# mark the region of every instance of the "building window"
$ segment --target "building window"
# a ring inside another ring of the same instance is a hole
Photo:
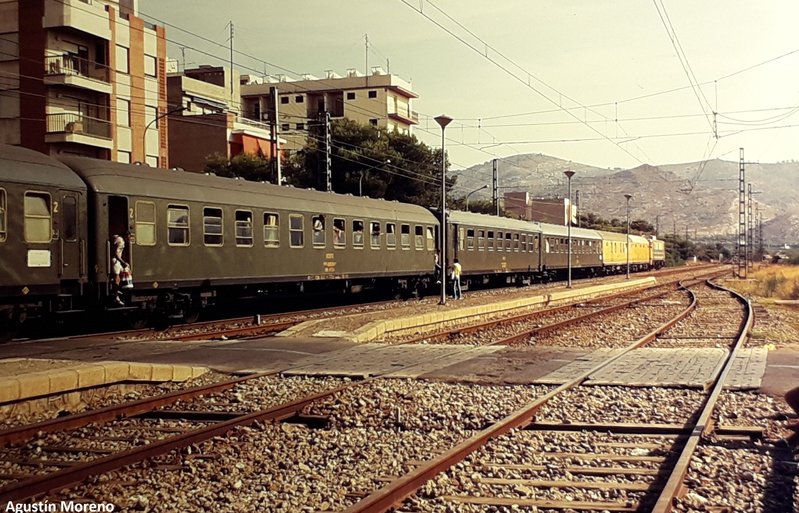
[[[344,247],[346,243],[346,233],[345,231],[346,227],[345,220],[340,218],[335,218],[333,223],[334,237],[334,247]]]
[[[352,224],[353,236],[353,246],[357,248],[362,248],[364,244],[363,229],[364,231],[364,224],[362,220],[354,220]]]
[[[253,244],[253,232],[252,213],[251,211],[237,210],[235,213],[235,221],[236,243],[237,246],[244,246],[251,247]]]
[[[368,98],[372,99],[377,98],[377,91],[369,91],[368,94]]]
[[[264,246],[274,248],[279,246],[279,215],[274,213],[264,213]]]
[[[137,201],[135,204],[135,218],[136,244],[143,246],[154,246],[156,243],[156,208],[154,203]]]
[[[121,150],[117,150],[117,161],[121,163],[131,163],[131,152],[129,151]]]
[[[281,131],[289,131],[290,129],[290,124],[288,123],[284,123],[282,124],[281,125]]]
[[[216,208],[206,207],[203,211],[203,218],[204,240],[205,245],[210,246],[223,246],[223,213],[221,208]]]
[[[304,219],[302,215],[292,214],[290,217],[290,246],[293,248],[301,248],[304,244]]]
[[[283,96],[280,98],[281,104],[288,104],[289,102],[289,97],[287,96]]]
[[[304,96],[300,95],[299,95],[295,97],[295,103],[304,103]]]
[[[369,120],[370,125],[375,126],[379,125],[378,124],[378,119],[374,118],[373,118]]]
[[[117,45],[116,48],[115,63],[116,61],[116,71],[122,73],[129,74],[129,49],[123,46]]]
[[[188,246],[190,241],[189,236],[189,208],[185,206],[175,205],[168,205],[167,212],[167,218],[168,240],[169,245],[178,246]]]
[[[159,124],[158,113],[158,108],[154,106],[145,106],[145,122],[148,129],[157,129]]]
[[[123,126],[128,127],[131,125],[130,110],[130,101],[122,98],[117,98],[116,103],[116,108],[117,112],[116,114],[117,126]]]
[[[52,234],[51,196],[46,193],[31,193],[25,193],[24,200],[24,237],[26,242],[37,243],[50,243]]]
[[[6,241],[7,236],[7,197],[5,189],[0,189],[0,242]]]
[[[158,167],[159,165],[159,157],[157,156],[151,155],[147,155],[145,158],[145,162],[148,166],[153,167]]]
[[[304,123],[297,123],[296,125],[296,129],[299,130],[304,130],[305,126],[304,127]]]
[[[157,77],[157,61],[156,57],[148,55],[144,55],[144,72],[146,76],[151,77]]]
[[[355,100],[356,98],[356,93],[354,92],[347,92],[347,100]]]

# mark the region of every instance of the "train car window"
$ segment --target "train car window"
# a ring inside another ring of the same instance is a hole
[[[426,230],[427,250],[431,251],[434,250],[435,246],[435,241],[433,229],[432,227],[427,227]]]
[[[376,222],[372,221],[370,225],[371,243],[371,248],[380,248],[381,244],[381,231],[380,222]]]
[[[404,249],[410,249],[411,244],[410,237],[410,225],[402,224],[401,226],[400,239],[401,247]]]
[[[488,251],[493,251],[494,249],[494,232],[489,230],[487,233],[487,245]]]
[[[521,251],[523,252],[527,252],[528,250],[527,239],[527,235],[525,234],[521,234],[520,237],[521,247]]]
[[[167,212],[168,244],[175,246],[188,246],[190,241],[189,234],[189,208],[185,206],[175,205],[168,205]]]
[[[147,246],[154,246],[156,243],[156,205],[152,202],[147,202],[137,201],[135,204],[135,217],[134,221],[135,225],[136,241],[136,245]]]
[[[505,236],[505,250],[507,251],[511,251],[512,249],[512,233],[506,231]]]
[[[52,235],[52,217],[51,198],[49,194],[44,193],[26,192],[24,198],[24,237],[26,242],[47,243],[51,241]]]
[[[203,212],[204,245],[208,246],[223,246],[223,212],[221,208],[204,207]]]
[[[471,228],[467,230],[466,237],[466,244],[467,250],[472,251],[474,250],[475,242],[475,230]]]
[[[7,195],[5,189],[0,189],[0,242],[6,241],[7,236]]]
[[[64,240],[73,242],[77,240],[77,218],[78,214],[77,209],[77,202],[75,196],[64,196],[62,199],[62,217],[63,221],[62,232],[62,236]]]
[[[279,247],[279,215],[274,213],[264,213],[264,245],[267,247],[274,248]]]
[[[420,226],[415,226],[415,237],[414,235],[415,243],[415,250],[424,250],[424,227]]]
[[[333,222],[334,238],[334,246],[339,247],[344,247],[346,243],[346,227],[345,220],[340,218],[335,218]]]
[[[289,217],[290,224],[289,228],[290,234],[290,246],[293,248],[300,248],[304,246],[304,218],[302,215],[292,214]]]
[[[396,247],[396,225],[393,223],[386,223],[386,242],[388,248],[392,248]]]
[[[353,220],[352,224],[353,238],[353,246],[357,248],[362,248],[364,244],[364,237],[363,233],[364,229],[364,222],[361,220]]]
[[[520,236],[517,232],[516,234],[513,234],[513,248],[515,252],[519,252],[520,248]]]
[[[325,216],[320,214],[312,217],[312,221],[313,231],[312,241],[314,246],[324,246],[326,241],[325,234]]]
[[[486,242],[485,239],[485,231],[483,230],[478,230],[478,250],[480,251],[484,251]]]
[[[465,230],[466,229],[461,226],[458,230],[458,246],[459,250],[463,251],[465,246]]]
[[[235,215],[235,220],[236,246],[249,247],[253,246],[253,232],[252,211],[236,210]]]
[[[550,239],[548,238],[546,238],[545,243],[545,253],[550,253]]]

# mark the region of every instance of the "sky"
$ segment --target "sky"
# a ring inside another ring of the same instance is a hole
[[[443,113],[455,120],[446,128],[446,147],[453,169],[461,169],[497,158],[526,153],[541,153],[587,165],[609,168],[692,162],[716,158],[737,161],[741,146],[748,161],[765,163],[799,159],[799,2],[788,0],[701,2],[694,0],[556,0],[499,0],[492,2],[469,0],[296,0],[288,2],[249,0],[139,0],[139,15],[166,27],[169,58],[185,59],[187,66],[228,64],[229,21],[234,24],[234,64],[242,73],[298,76],[307,73],[322,77],[327,69],[343,75],[347,69],[380,66],[410,82],[419,97],[412,105],[421,118],[413,133],[425,144],[437,147],[441,144],[441,130],[432,118]]]

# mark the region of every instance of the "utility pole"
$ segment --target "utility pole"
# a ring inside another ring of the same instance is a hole
[[[365,39],[365,86],[368,87],[369,69],[368,59],[369,55],[369,42],[368,33],[364,35]]]
[[[234,91],[234,77],[233,68],[234,62],[233,54],[234,28],[232,20],[229,22],[230,34],[230,40],[229,38],[230,46],[230,104],[231,108],[233,107]]]
[[[331,121],[330,114],[327,110],[327,106],[325,105],[324,119],[325,123],[325,165],[326,187],[326,192],[332,192],[332,171],[331,166],[332,162],[331,157]]]
[[[660,215],[656,215],[656,221],[655,232],[655,236],[658,237],[659,235],[659,221]]]
[[[278,87],[274,86],[270,88],[273,102],[273,115],[271,121],[272,121],[273,153],[276,165],[276,169],[277,185],[282,185],[281,154],[279,144],[279,111],[278,107],[279,103],[279,92]]]
[[[752,189],[752,185],[750,182],[747,186],[748,194],[747,217],[747,265],[749,269],[753,268],[754,253],[753,251],[754,245],[753,226]]]
[[[746,235],[746,207],[745,176],[744,149],[740,147],[739,152],[739,207],[738,238],[737,252],[738,268],[738,278],[747,278],[747,265],[746,260],[747,256]]]
[[[495,215],[500,216],[500,210],[498,192],[498,159],[494,158],[492,162],[492,198]]]
[[[577,215],[577,228],[581,227],[580,216],[580,192],[578,188],[575,193],[575,204]]]

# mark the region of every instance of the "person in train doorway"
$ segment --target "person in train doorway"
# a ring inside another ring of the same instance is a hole
[[[439,254],[435,252],[434,259],[434,273],[437,286],[441,284],[442,269],[440,261]]]
[[[124,289],[132,287],[132,281],[130,277],[130,267],[123,257],[125,246],[125,239],[121,236],[115,234],[112,238],[111,272],[112,282],[112,303],[116,306],[125,306],[123,295]]]
[[[462,299],[461,277],[462,271],[462,267],[457,258],[453,262],[451,277],[452,275],[453,289],[453,299]]]

